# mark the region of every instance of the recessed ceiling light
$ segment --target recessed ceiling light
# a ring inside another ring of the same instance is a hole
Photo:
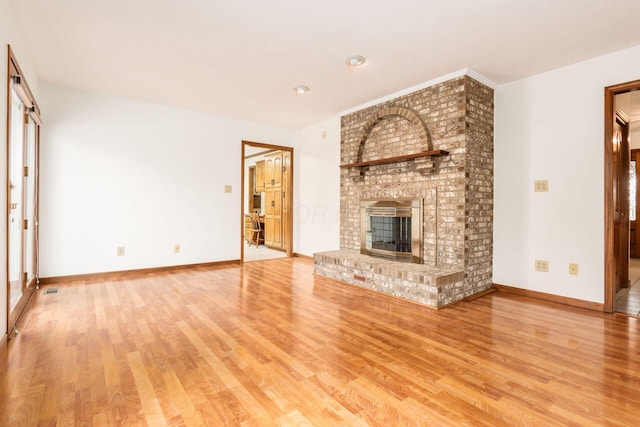
[[[366,59],[363,56],[359,55],[353,55],[346,58],[345,62],[348,66],[352,67],[356,67],[361,65],[365,63]]]
[[[302,85],[300,85],[293,88],[293,89],[296,94],[303,94],[309,91],[309,87]]]

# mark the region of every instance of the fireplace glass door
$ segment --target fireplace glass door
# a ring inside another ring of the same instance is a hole
[[[398,261],[422,263],[421,228],[421,200],[411,199],[412,200],[399,199],[395,200],[361,201],[361,253],[390,259]]]
[[[411,218],[394,216],[390,217],[386,216],[370,216],[367,233],[367,247],[376,250],[380,250],[404,253],[411,253]]]

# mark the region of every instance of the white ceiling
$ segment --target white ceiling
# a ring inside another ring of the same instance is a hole
[[[234,0],[9,0],[32,52],[37,75],[41,81],[200,111],[294,128],[303,127],[378,98],[468,67],[498,84],[503,83],[624,48],[640,45],[640,7],[637,0],[476,0]],[[344,58],[357,53],[368,58],[364,66],[349,71]],[[312,89],[304,95],[295,95],[293,87],[304,83]]]

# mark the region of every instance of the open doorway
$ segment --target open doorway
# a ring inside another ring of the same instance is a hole
[[[293,148],[250,141],[242,141],[242,185],[241,258],[243,262],[286,257],[292,257],[293,235],[293,214],[292,210],[293,178]]]
[[[621,97],[624,105],[629,107],[623,109],[630,112],[629,118],[630,122],[629,126],[630,162],[629,193],[629,240],[630,254],[628,271],[629,275],[629,287],[616,294],[614,304],[614,311],[633,315],[640,316],[640,219],[638,215],[640,211],[640,91],[616,95],[616,104],[621,104],[617,98]]]
[[[635,224],[634,211],[635,201],[631,203],[630,196],[634,191],[631,183],[632,168],[631,150],[634,144],[640,143],[640,134],[634,139],[635,123],[640,121],[640,111],[634,103],[639,102],[640,80],[605,87],[605,279],[604,310],[608,312],[621,311],[628,312],[624,298],[629,295],[635,280],[635,263],[630,260],[630,247],[634,237],[631,233],[631,229]]]

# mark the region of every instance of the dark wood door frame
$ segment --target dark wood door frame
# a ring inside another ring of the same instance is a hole
[[[241,251],[240,260],[244,263],[244,220],[245,176],[245,147],[248,146],[263,148],[267,150],[277,150],[290,152],[290,168],[289,170],[290,176],[288,188],[285,190],[287,195],[289,205],[289,213],[288,211],[289,221],[287,222],[288,240],[286,248],[287,257],[292,257],[293,255],[293,194],[294,168],[294,163],[293,148],[289,147],[242,140],[241,161],[241,209],[240,207],[241,226],[240,245]]]
[[[603,311],[612,313],[614,310],[615,287],[614,280],[616,263],[620,260],[616,259],[614,247],[614,220],[615,216],[614,195],[614,186],[613,165],[614,157],[612,140],[614,133],[615,111],[615,95],[636,90],[640,90],[640,80],[635,80],[630,82],[609,86],[604,88],[604,128],[604,155],[605,159],[604,168],[604,229],[605,233],[604,240],[605,281],[604,292],[604,300]],[[628,269],[628,258],[626,262]]]

